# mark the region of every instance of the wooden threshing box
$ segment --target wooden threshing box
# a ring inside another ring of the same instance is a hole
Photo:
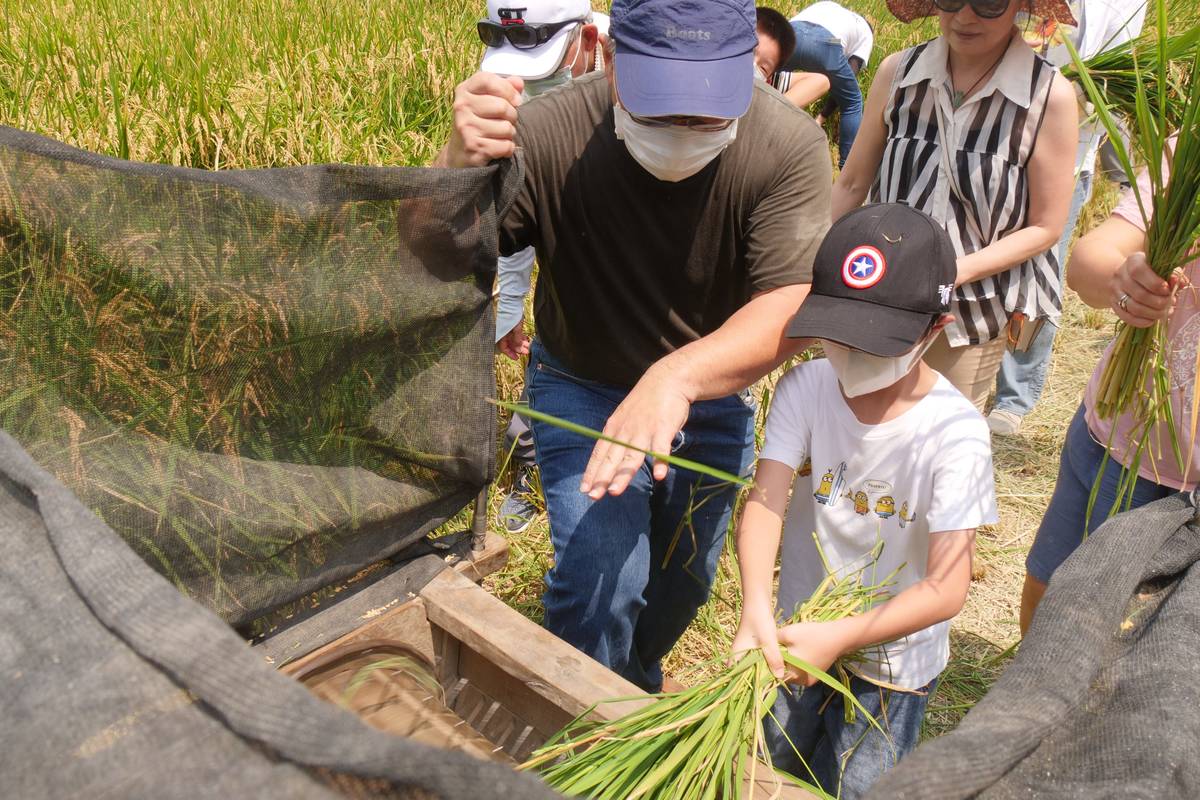
[[[416,592],[407,592],[399,580],[391,592],[386,578],[372,587],[369,604],[359,603],[354,627],[329,643],[284,664],[282,670],[300,680],[323,699],[349,707],[374,728],[516,766],[558,730],[593,706],[597,718],[617,718],[650,699],[644,692],[505,605],[474,582],[504,565],[508,548],[501,538],[489,536],[486,550],[443,570]],[[785,786],[781,798],[808,798],[812,795],[797,787]],[[760,780],[754,797],[772,797],[773,783]],[[633,698],[619,703],[603,702],[622,697]],[[353,596],[335,605],[356,601]]]

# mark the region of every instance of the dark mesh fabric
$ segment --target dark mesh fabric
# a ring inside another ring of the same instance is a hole
[[[489,304],[496,253],[496,220],[520,180],[518,164],[470,170],[390,169],[332,166],[217,172],[138,164],[88,154],[40,137],[0,127],[0,425],[122,537],[144,560],[192,597],[236,625],[397,552],[461,509],[493,475],[494,446],[493,324]]]
[[[1110,520],[1088,539],[1055,574],[1017,656],[990,691],[952,733],[922,745],[876,784],[869,796],[880,800],[902,798],[1200,798],[1200,689],[1195,677],[1200,648],[1200,535],[1193,497],[1179,494]]]
[[[455,752],[438,750],[372,730],[349,713],[318,699],[300,684],[273,670],[216,615],[180,594],[50,475],[34,463],[12,438],[0,432],[0,783],[2,797],[26,800],[73,798],[187,799],[372,797],[411,800],[501,798],[536,800],[556,796],[532,777]]]

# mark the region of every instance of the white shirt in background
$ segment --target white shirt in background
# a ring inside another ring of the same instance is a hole
[[[864,66],[868,63],[873,46],[873,32],[867,20],[860,15],[831,0],[821,0],[810,5],[793,17],[791,21],[803,21],[819,25],[827,30],[841,42],[847,58],[856,56],[863,61]]]
[[[1070,54],[1062,40],[1068,36],[1082,59],[1086,60],[1138,37],[1144,28],[1147,0],[1068,0],[1068,4],[1079,25],[1075,26],[1056,24],[1043,48],[1038,48],[1052,64],[1061,68],[1071,63]],[[1092,171],[1104,132],[1102,125],[1096,120],[1081,119],[1075,174]],[[1037,21],[1031,20],[1023,11],[1015,22],[1022,31],[1036,31]]]
[[[500,256],[497,263],[496,316],[496,328],[495,337],[497,343],[523,320],[525,308],[525,298],[531,289],[533,268],[536,255],[534,247],[529,247],[511,256]]]
[[[881,538],[884,544],[873,578],[879,582],[899,567],[894,595],[924,579],[931,535],[996,523],[997,516],[989,432],[981,413],[942,376],[926,398],[897,418],[874,426],[860,423],[843,399],[834,371],[824,359],[793,367],[778,383],[768,416],[760,459],[774,460],[797,470],[784,526],[778,607],[785,621],[826,576],[813,537],[814,531],[832,570],[845,572],[859,567]],[[911,689],[923,687],[943,671],[949,656],[948,621],[875,649],[873,663],[862,665],[863,675]]]

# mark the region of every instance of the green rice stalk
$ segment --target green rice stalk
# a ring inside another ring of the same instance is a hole
[[[1145,88],[1153,112],[1157,115],[1161,112],[1172,128],[1179,128],[1187,102],[1189,85],[1186,81],[1192,63],[1200,49],[1200,26],[1195,26],[1182,33],[1166,37],[1164,43],[1157,31],[1149,31],[1141,36],[1110,48],[1084,61],[1062,67],[1062,74],[1071,81],[1080,81],[1082,72],[1086,72],[1104,98],[1107,108],[1128,120],[1136,119],[1138,89]],[[1162,45],[1169,65],[1160,87],[1158,72],[1146,73],[1143,68],[1157,57],[1157,49]],[[1144,88],[1141,80],[1150,82]]]
[[[750,481],[715,468],[690,460],[652,451],[626,443],[584,426],[547,414],[532,410],[527,404],[489,399],[489,402],[498,407],[534,420],[542,422],[574,432],[592,439],[612,443],[639,452],[670,465],[696,472],[716,479],[720,481],[744,487],[750,487]]]
[[[1157,47],[1151,52],[1130,48],[1133,85],[1132,141],[1136,160],[1121,142],[1116,116],[1121,112],[1102,91],[1068,40],[1067,44],[1079,78],[1127,173],[1135,176],[1134,161],[1144,163],[1151,186],[1150,197],[1143,197],[1135,182],[1134,190],[1146,227],[1146,257],[1158,275],[1166,280],[1188,261],[1200,232],[1200,92],[1185,92],[1177,120],[1169,110],[1175,56],[1180,50],[1180,37],[1168,37],[1166,2],[1157,0]],[[1133,452],[1123,472],[1117,498],[1108,515],[1129,507],[1142,458],[1148,452],[1161,458],[1167,443],[1181,470],[1186,467],[1171,405],[1171,382],[1166,320],[1143,330],[1118,322],[1116,341],[1099,384],[1095,410],[1102,419],[1116,419],[1128,413],[1134,421]],[[1184,87],[1195,87],[1200,81],[1200,63],[1194,38],[1200,33],[1195,29],[1182,36],[1190,50]],[[1099,475],[1089,498],[1088,515],[1093,511],[1099,487]],[[1168,430],[1169,443],[1150,441],[1155,431]]]
[[[666,799],[679,800],[742,799],[757,777],[758,761],[763,761],[779,788],[782,779],[773,771],[765,744],[763,724],[780,690],[791,690],[772,674],[760,649],[746,652],[720,674],[690,689],[664,695],[613,722],[591,719],[594,707],[569,724],[532,755],[520,769],[537,771],[547,783],[566,794],[598,800]],[[795,610],[791,622],[826,622],[861,613],[889,596],[895,573],[879,584],[865,584],[865,574],[877,561],[882,543],[868,556],[863,565],[843,575],[828,574],[810,597]],[[844,656],[831,670],[837,677],[785,651],[785,663],[807,673],[842,696],[846,707],[866,715],[872,727],[887,735],[851,692],[848,668],[862,658],[861,653]],[[831,797],[819,787],[800,779],[790,778],[820,798]],[[623,702],[636,698],[619,698],[608,702]]]

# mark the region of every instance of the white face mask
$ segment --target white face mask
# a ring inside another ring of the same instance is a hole
[[[630,155],[646,170],[661,181],[677,182],[696,174],[728,147],[736,138],[737,120],[721,131],[694,131],[682,126],[671,125],[654,127],[637,123],[621,105],[614,105],[615,130],[617,138],[623,141]]]
[[[577,44],[575,54],[571,64],[561,66],[558,70],[543,78],[525,80],[522,92],[522,99],[527,100],[542,94],[552,89],[570,82],[574,77],[574,69],[582,51],[582,39]]]
[[[856,397],[874,392],[894,384],[911,372],[932,344],[935,337],[930,336],[908,353],[897,357],[881,357],[831,342],[822,342],[824,351],[840,383],[845,397]]]

